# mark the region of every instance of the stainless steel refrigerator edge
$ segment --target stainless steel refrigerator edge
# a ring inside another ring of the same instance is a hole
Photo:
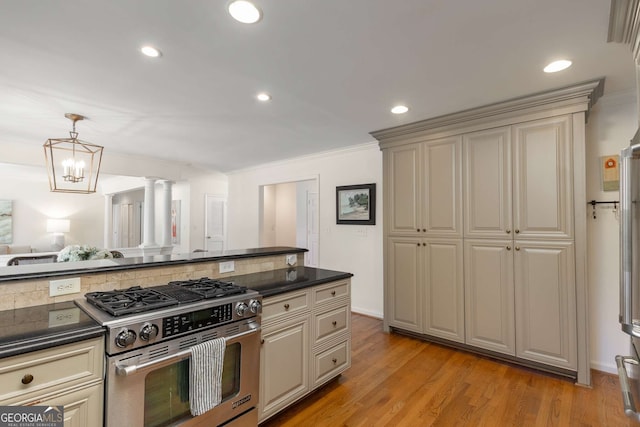
[[[619,321],[624,332],[630,335],[630,355],[626,356],[616,355],[616,361],[624,405],[624,411],[627,416],[640,422],[640,415],[637,411],[635,403],[640,396],[640,359],[637,354],[640,347],[640,213],[637,206],[640,201],[640,144],[635,144],[621,151],[620,160],[620,308]],[[637,133],[632,144],[638,140]]]

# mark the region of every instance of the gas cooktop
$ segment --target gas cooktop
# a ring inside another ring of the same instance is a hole
[[[93,292],[85,294],[86,300],[101,310],[113,316],[119,316],[155,310],[165,307],[208,299],[225,297],[246,293],[246,287],[236,285],[231,282],[216,280],[205,277],[200,279],[170,282],[166,285],[144,288],[137,286],[126,289],[101,292]]]

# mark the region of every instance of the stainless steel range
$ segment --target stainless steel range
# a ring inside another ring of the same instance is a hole
[[[259,379],[261,297],[258,293],[228,282],[203,278],[147,288],[135,287],[122,290],[87,293],[84,300],[77,300],[76,304],[107,329],[106,340],[106,355],[107,373],[105,385],[105,426],[148,426],[203,425],[256,426]],[[189,393],[191,347],[216,338],[225,338],[226,342],[221,386],[223,399],[220,404],[200,416],[191,416]]]

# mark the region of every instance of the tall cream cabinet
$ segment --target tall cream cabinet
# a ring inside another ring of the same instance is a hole
[[[575,378],[582,384],[590,384],[587,320],[585,154],[585,121],[590,108],[602,93],[604,81],[599,80],[371,133],[380,141],[384,162],[385,304],[384,328],[410,332],[419,336]]]

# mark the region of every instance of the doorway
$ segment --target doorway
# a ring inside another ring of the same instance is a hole
[[[304,180],[264,185],[260,187],[260,208],[259,241],[261,247],[274,246],[291,246],[309,249],[305,256],[305,266],[318,267],[319,231],[319,224],[318,179],[314,178]]]
[[[226,250],[226,220],[227,200],[225,196],[207,194],[205,197],[205,235],[204,250],[219,252]]]

